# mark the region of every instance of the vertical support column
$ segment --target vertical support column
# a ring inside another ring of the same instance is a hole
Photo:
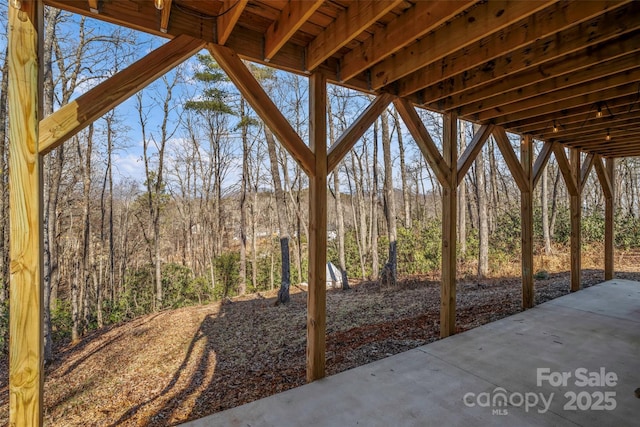
[[[41,59],[43,7],[41,1],[23,0],[21,11],[9,6],[8,20],[9,74],[8,107],[9,111],[10,143],[10,250],[10,365],[9,369],[10,407],[10,426],[41,426],[43,419],[43,270],[42,187],[41,158],[38,153],[39,121],[41,113],[41,102],[42,74],[39,66]]]
[[[327,220],[327,167],[326,104],[327,100],[326,83],[326,78],[322,73],[316,72],[310,78],[309,112],[310,116],[310,147],[315,156],[315,175],[309,177],[310,181],[309,192],[309,260],[307,312],[307,381],[310,382],[325,377],[326,307],[326,254],[327,240],[326,236]]]
[[[576,185],[577,189],[577,193],[570,196],[570,206],[571,228],[570,242],[571,250],[571,279],[570,290],[573,292],[580,290],[581,284],[581,195],[582,191],[580,151],[576,149],[570,149],[570,160],[571,174]]]
[[[457,214],[457,113],[443,114],[443,156],[448,172],[446,185],[443,185],[442,214],[442,267],[441,292],[440,337],[445,337],[455,334],[456,322],[456,244],[457,238],[456,234]]]
[[[522,290],[522,306],[524,310],[534,306],[533,264],[533,175],[532,171],[533,167],[533,148],[531,136],[525,135],[521,142],[521,159],[522,169],[528,185],[528,191],[521,191],[521,224]]]
[[[605,273],[605,280],[610,280],[614,278],[614,211],[615,207],[614,203],[615,197],[615,159],[611,158],[606,158],[606,173],[609,179],[611,189],[611,193],[610,197],[605,198]]]

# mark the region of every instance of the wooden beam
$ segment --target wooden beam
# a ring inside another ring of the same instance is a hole
[[[626,83],[640,80],[640,70],[634,69],[614,74],[614,75],[591,80],[584,83],[558,89],[551,92],[544,93],[544,89],[540,88],[541,94],[522,99],[518,99],[512,92],[507,99],[502,101],[503,103],[484,110],[475,109],[475,104],[457,109],[466,116],[472,115],[480,120],[490,120],[503,115],[517,113],[521,111],[526,111],[532,108],[539,108],[550,104],[554,107],[558,101],[565,101],[577,97],[589,95],[595,92],[600,93],[609,89],[615,88]],[[556,86],[562,86],[560,83]]]
[[[585,117],[590,114],[595,114],[594,104],[585,104],[574,107],[568,107],[562,110],[561,116],[554,112],[525,118],[526,119],[509,123],[509,128],[514,129],[523,134],[541,135],[550,129],[550,123],[554,120],[561,119],[562,126],[576,125],[581,126],[585,121]],[[636,103],[637,95],[627,95],[622,97],[614,98],[607,97],[606,101],[608,108],[614,116],[624,113],[627,114],[633,111],[634,107],[639,108]]]
[[[490,124],[488,125],[482,125],[475,134],[472,140],[463,153],[457,163],[457,183],[459,186],[471,165],[475,160],[478,154],[483,147],[486,141],[493,131],[494,126]]]
[[[79,97],[74,101],[64,106],[40,122],[40,135],[39,148],[41,154],[45,154],[57,147],[94,121],[113,108],[201,49],[205,45],[202,41],[185,35],[178,37],[155,50],[146,56]]]
[[[616,86],[608,86],[609,88],[586,94],[575,94],[572,97],[558,100],[554,102],[548,103],[548,99],[539,100],[545,105],[533,105],[528,109],[516,112],[506,113],[502,113],[494,118],[493,122],[501,125],[507,128],[513,128],[513,122],[523,122],[526,124],[528,120],[532,123],[538,120],[537,116],[545,116],[553,118],[562,117],[563,110],[568,109],[577,109],[583,105],[585,111],[589,111],[597,102],[602,102],[621,97],[637,94],[638,88],[638,83],[634,81]]]
[[[441,339],[456,333],[456,283],[457,261],[456,245],[457,239],[457,177],[456,173],[457,163],[457,117],[454,112],[443,116],[443,155],[445,162],[444,166],[448,169],[447,182],[442,187],[442,265],[441,288],[440,329]]]
[[[603,10],[616,7],[624,2],[593,1],[586,4],[567,2],[559,2],[526,18],[515,23],[501,31],[490,35],[465,48],[456,48],[441,60],[428,65],[397,82],[398,95],[404,96],[425,88],[421,94],[426,104],[476,87],[491,84],[502,85],[501,80],[507,75],[533,67],[615,37],[637,25],[633,20],[633,14],[627,16],[630,10],[616,10],[600,15]],[[491,93],[501,93],[502,88]],[[623,22],[616,22],[620,18]]]
[[[428,131],[422,122],[415,109],[408,100],[398,98],[393,102],[397,110],[429,165],[432,169],[441,185],[446,186],[450,184],[450,178],[451,168],[446,165],[446,161],[439,152],[435,144]]]
[[[221,10],[221,15],[216,20],[216,26],[217,44],[225,45],[237,23],[249,0],[224,0]]]
[[[388,13],[395,7],[402,3],[402,0],[364,0],[357,2],[349,2],[346,10],[339,14],[335,20],[321,33],[313,40],[308,44],[307,53],[306,70],[313,70],[325,60],[336,52],[372,25],[379,19]]]
[[[581,188],[578,184],[578,190],[576,194],[571,194],[570,199],[571,234],[570,233],[571,259],[571,281],[570,290],[573,292],[580,290],[581,286]],[[580,152],[575,149],[570,149],[571,165],[571,173],[573,181],[579,184],[581,176],[580,157]]]
[[[542,9],[553,2],[547,0],[536,2],[513,2],[498,0],[481,4],[443,26],[404,48],[392,56],[385,59],[371,68],[371,87],[376,90],[442,58],[452,51],[465,47],[487,36],[488,31],[496,32],[521,19]]]
[[[505,161],[513,177],[521,192],[530,191],[529,179],[524,172],[521,164],[514,152],[514,150],[508,137],[504,129],[500,127],[495,127],[493,131],[493,135]]]
[[[377,97],[362,113],[350,127],[343,133],[329,149],[327,170],[329,172],[333,171],[344,157],[353,147],[356,142],[382,113],[393,99],[392,95],[383,93]]]
[[[553,150],[558,166],[563,176],[566,187],[569,194],[571,196],[577,195],[579,191],[578,185],[578,181],[573,176],[571,167],[567,158],[564,147],[560,144],[553,144],[552,150]]]
[[[527,180],[528,187],[526,191],[521,191],[521,224],[522,290],[522,305],[523,309],[533,308],[535,301],[533,274],[533,211],[534,207],[533,202],[533,147],[532,138],[528,135],[523,138],[521,145],[521,154],[520,158],[522,170]]]
[[[265,34],[264,43],[264,59],[268,61],[275,56],[280,49],[324,2],[320,0],[290,0],[282,10],[278,18],[270,25]]]
[[[161,11],[161,16],[160,31],[163,33],[167,33],[168,30],[169,20],[172,8],[172,0],[164,0],[164,6],[162,10]]]
[[[568,123],[563,119],[561,128],[555,133],[550,129],[534,134],[542,139],[550,139],[563,140],[569,138],[574,139],[577,137],[589,136],[595,133],[601,134],[604,130],[604,135],[606,135],[606,129],[610,129],[619,130],[617,129],[630,130],[636,128],[640,118],[640,111],[633,112],[629,112],[627,107],[626,111],[620,111],[621,114],[617,114],[611,117],[596,118],[593,112],[593,118],[584,118],[580,123]]]
[[[613,184],[615,181],[615,159],[606,159],[606,168],[602,167],[601,159],[598,158],[596,170],[602,169],[604,179],[601,179],[601,184],[604,180],[603,189],[607,187],[610,191],[604,190],[605,194],[605,246],[604,250],[605,254],[605,280],[612,280],[614,277],[614,260],[615,222],[614,218],[615,208],[615,188]]]
[[[88,0],[89,8],[91,12],[91,13],[98,14],[99,14],[99,11],[98,0]]]
[[[208,49],[218,63],[252,107],[306,173],[312,177],[315,173],[315,157],[313,153],[302,140],[287,120],[271,100],[268,95],[239,57],[231,50],[225,47],[213,44],[208,44]]]
[[[581,193],[584,187],[589,174],[593,166],[594,154],[591,153],[586,156],[581,168],[580,175],[580,189]]]
[[[549,78],[527,86],[499,92],[494,92],[493,96],[459,107],[458,112],[462,115],[475,114],[479,111],[505,110],[505,112],[512,112],[511,105],[518,102],[518,110],[529,108],[534,101],[546,96],[556,100],[571,96],[576,93],[581,94],[588,93],[593,90],[601,90],[605,81],[615,85],[619,83],[634,80],[634,77],[628,78],[628,73],[634,74],[633,70],[640,61],[640,33],[635,42],[639,51],[622,57],[593,65],[588,68]],[[543,105],[538,101],[534,105]],[[523,102],[530,98],[531,102]],[[640,73],[635,73],[637,78]]]
[[[9,347],[9,426],[41,426],[43,422],[43,380],[44,376],[43,349],[43,236],[42,205],[43,201],[42,158],[38,153],[38,122],[41,112],[42,71],[39,67],[42,45],[43,5],[41,1],[23,0],[21,10],[8,6],[8,65],[9,169],[10,213],[10,286]]]
[[[604,194],[605,199],[613,197],[613,190],[612,182],[610,179],[610,175],[607,170],[603,163],[601,156],[595,153],[593,161],[595,170],[600,184]]]
[[[315,73],[310,76],[309,112],[310,116],[309,128],[311,149],[315,157],[315,173],[309,180],[309,261],[307,307],[307,382],[313,381],[325,377],[326,315],[326,275],[327,225],[327,154],[326,107],[327,99],[326,78],[320,73]]]
[[[533,168],[533,178],[532,189],[536,186],[545,169],[553,149],[553,142],[548,142],[547,140],[544,144],[538,156],[535,161]]]
[[[458,93],[450,94],[437,102],[438,107],[445,110],[457,108],[463,105],[481,105],[480,109],[486,109],[492,106],[501,104],[503,99],[508,96],[522,98],[535,95],[608,75],[630,68],[634,62],[637,63],[640,50],[640,36],[635,31],[593,46],[589,46],[566,55],[543,63],[536,67],[528,67],[509,74],[501,78],[478,83],[477,87],[453,87],[445,85]],[[423,99],[431,103],[435,101],[434,97],[428,98],[423,92]],[[518,96],[514,95],[514,91],[518,91]],[[557,86],[551,86],[552,81]]]
[[[340,77],[343,82],[351,79],[371,66],[408,45],[439,26],[445,23],[447,19],[460,13],[473,4],[475,1],[463,1],[433,2],[419,1],[384,27],[376,31],[372,36],[343,56],[340,68]]]

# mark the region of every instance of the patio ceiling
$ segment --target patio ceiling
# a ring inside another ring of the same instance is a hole
[[[240,1],[160,0],[164,7],[159,11],[151,0],[45,0],[48,5],[169,38],[184,34],[229,47],[245,59],[299,73],[322,69],[329,81],[372,93],[385,92],[408,99],[415,104],[439,112],[456,111],[460,118],[479,123],[500,125],[509,131],[563,144],[607,157],[640,156],[640,27],[640,3],[631,1],[378,1]]]

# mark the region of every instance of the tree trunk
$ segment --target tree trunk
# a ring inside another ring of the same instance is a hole
[[[285,196],[280,177],[276,149],[276,142],[273,133],[265,126],[264,131],[267,142],[270,161],[271,174],[274,185],[276,203],[276,210],[278,218],[281,258],[281,285],[278,294],[278,302],[284,304],[289,302],[290,298],[289,292],[290,286],[289,228]]]
[[[343,290],[349,289],[346,264],[345,243],[345,234],[344,215],[341,195],[339,174],[340,164],[338,164],[333,172],[333,178],[336,212],[338,248],[338,257],[342,278]],[[327,103],[327,113],[329,118],[328,122],[329,130],[329,140],[331,147],[335,142],[335,132],[331,107],[331,103]]]
[[[406,167],[405,160],[405,151],[402,133],[402,123],[399,117],[397,110],[393,108],[393,114],[397,137],[399,150],[400,170],[402,189],[403,199],[404,227],[408,229],[412,228],[411,205],[411,199]]]
[[[242,172],[240,198],[240,263],[239,294],[243,296],[246,292],[247,273],[246,262],[246,248],[247,244],[246,231],[246,220],[247,212],[246,201],[249,175],[248,164],[249,151],[248,142],[248,125],[245,114],[245,101],[242,97],[240,100],[242,143]]]

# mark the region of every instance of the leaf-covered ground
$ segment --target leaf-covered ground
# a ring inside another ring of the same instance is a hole
[[[46,424],[55,426],[175,425],[301,385],[305,382],[305,346],[306,292],[293,288],[291,303],[285,306],[274,306],[274,294],[253,295],[227,302],[163,312],[93,333],[77,345],[57,348],[57,361],[47,367],[45,386]],[[362,283],[347,291],[329,291],[327,297],[327,370],[330,375],[437,340],[439,317],[439,283],[418,278],[402,281],[396,289],[381,289],[376,283]],[[521,295],[521,280],[517,278],[459,282],[457,327],[465,330],[520,311]],[[568,273],[557,273],[535,282],[536,302],[540,303],[568,293]],[[8,410],[7,365],[4,359],[0,367],[0,425],[7,425]],[[588,286],[603,281],[602,271],[583,271],[583,285]],[[618,277],[640,281],[640,273],[619,273]]]

